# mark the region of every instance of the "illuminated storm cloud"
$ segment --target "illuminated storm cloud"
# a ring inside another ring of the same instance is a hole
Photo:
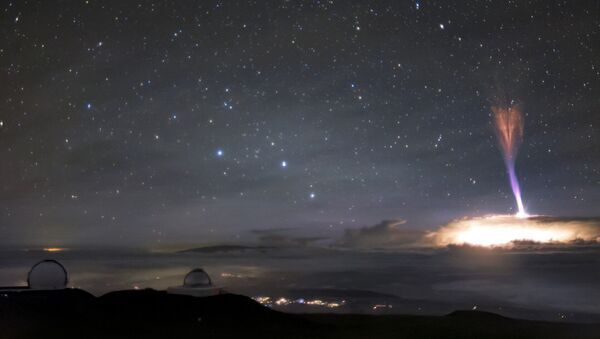
[[[455,220],[428,235],[435,246],[464,245],[491,247],[511,247],[518,242],[533,242],[543,244],[569,244],[577,241],[600,242],[600,218],[564,218],[544,216],[533,216],[523,219],[513,215],[489,215],[480,217],[467,217]]]

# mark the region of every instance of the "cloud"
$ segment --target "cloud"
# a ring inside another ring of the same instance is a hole
[[[335,244],[338,246],[352,248],[386,248],[388,249],[402,247],[407,247],[420,245],[425,238],[425,232],[418,230],[404,228],[405,220],[385,220],[375,225],[359,228],[347,229],[342,238]]]
[[[600,217],[591,217],[585,218],[575,217],[532,216],[525,218],[519,218],[513,215],[486,215],[456,219],[438,228],[434,231],[423,231],[405,228],[406,220],[385,220],[375,225],[359,228],[346,229],[344,235],[333,245],[337,247],[360,249],[399,249],[413,247],[445,247],[466,246],[511,248],[535,245],[540,246],[563,246],[596,245],[600,243]]]
[[[265,235],[277,234],[282,233],[292,232],[298,230],[298,228],[296,227],[273,227],[275,228],[259,229],[254,229],[249,231],[249,232],[260,236]]]
[[[512,215],[489,215],[478,217],[466,217],[454,220],[438,229],[437,231],[429,233],[427,237],[437,246],[460,245],[467,245],[501,247],[509,247],[519,243],[558,244],[596,243],[600,241],[600,218],[577,218],[542,216],[534,216],[526,218],[519,218]]]
[[[259,243],[264,246],[283,247],[306,247],[316,242],[329,239],[328,237],[312,236],[295,236],[282,233],[289,233],[298,230],[298,228],[272,228],[268,229],[261,229],[251,230],[250,232],[256,235]]]
[[[323,237],[292,237],[284,235],[278,234],[271,235],[267,235],[259,237],[259,242],[265,246],[286,247],[305,247],[315,242],[328,239],[329,238]]]

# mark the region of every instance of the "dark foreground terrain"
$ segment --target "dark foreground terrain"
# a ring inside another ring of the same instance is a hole
[[[231,294],[202,298],[166,294],[160,291],[150,290],[112,292],[97,298],[87,292],[76,289],[69,289],[49,292],[32,291],[0,292],[0,338],[228,338],[251,337],[274,338],[511,338],[600,338],[600,324],[579,324],[539,322],[511,319],[484,312],[460,311],[444,316],[399,316],[337,315],[301,315],[280,313],[264,307],[247,297]]]

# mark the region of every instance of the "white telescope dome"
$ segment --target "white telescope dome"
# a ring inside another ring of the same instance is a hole
[[[183,286],[186,287],[205,287],[212,286],[212,282],[208,274],[202,269],[198,268],[191,271],[185,276]]]
[[[34,289],[52,290],[53,289],[62,289],[66,288],[68,281],[67,271],[60,263],[54,260],[43,260],[34,265],[31,269],[28,275],[28,284],[29,288]]]
[[[198,268],[191,271],[186,275],[182,286],[167,287],[167,293],[191,296],[196,297],[205,297],[217,295],[223,293],[221,287],[214,286],[208,274],[202,268]]]

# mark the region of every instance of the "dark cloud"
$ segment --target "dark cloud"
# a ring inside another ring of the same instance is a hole
[[[292,234],[300,230],[297,228],[288,227],[290,228],[275,228],[251,230],[250,232],[256,234],[258,243],[263,246],[282,247],[304,247],[330,239],[328,237],[318,236],[299,236]]]
[[[296,227],[273,227],[275,228],[270,228],[258,229],[250,230],[250,234],[251,233],[261,236],[264,235],[269,235],[281,233],[287,233],[296,231],[299,229]]]
[[[266,235],[259,237],[259,243],[263,244],[266,246],[289,247],[304,247],[327,239],[329,238],[323,237],[292,237],[280,234],[272,234],[270,235]]]
[[[404,228],[406,220],[385,220],[375,225],[359,228],[347,229],[341,239],[337,242],[336,246],[355,248],[373,249],[376,248],[397,248],[407,246],[414,246],[422,243],[426,232],[418,230]]]

